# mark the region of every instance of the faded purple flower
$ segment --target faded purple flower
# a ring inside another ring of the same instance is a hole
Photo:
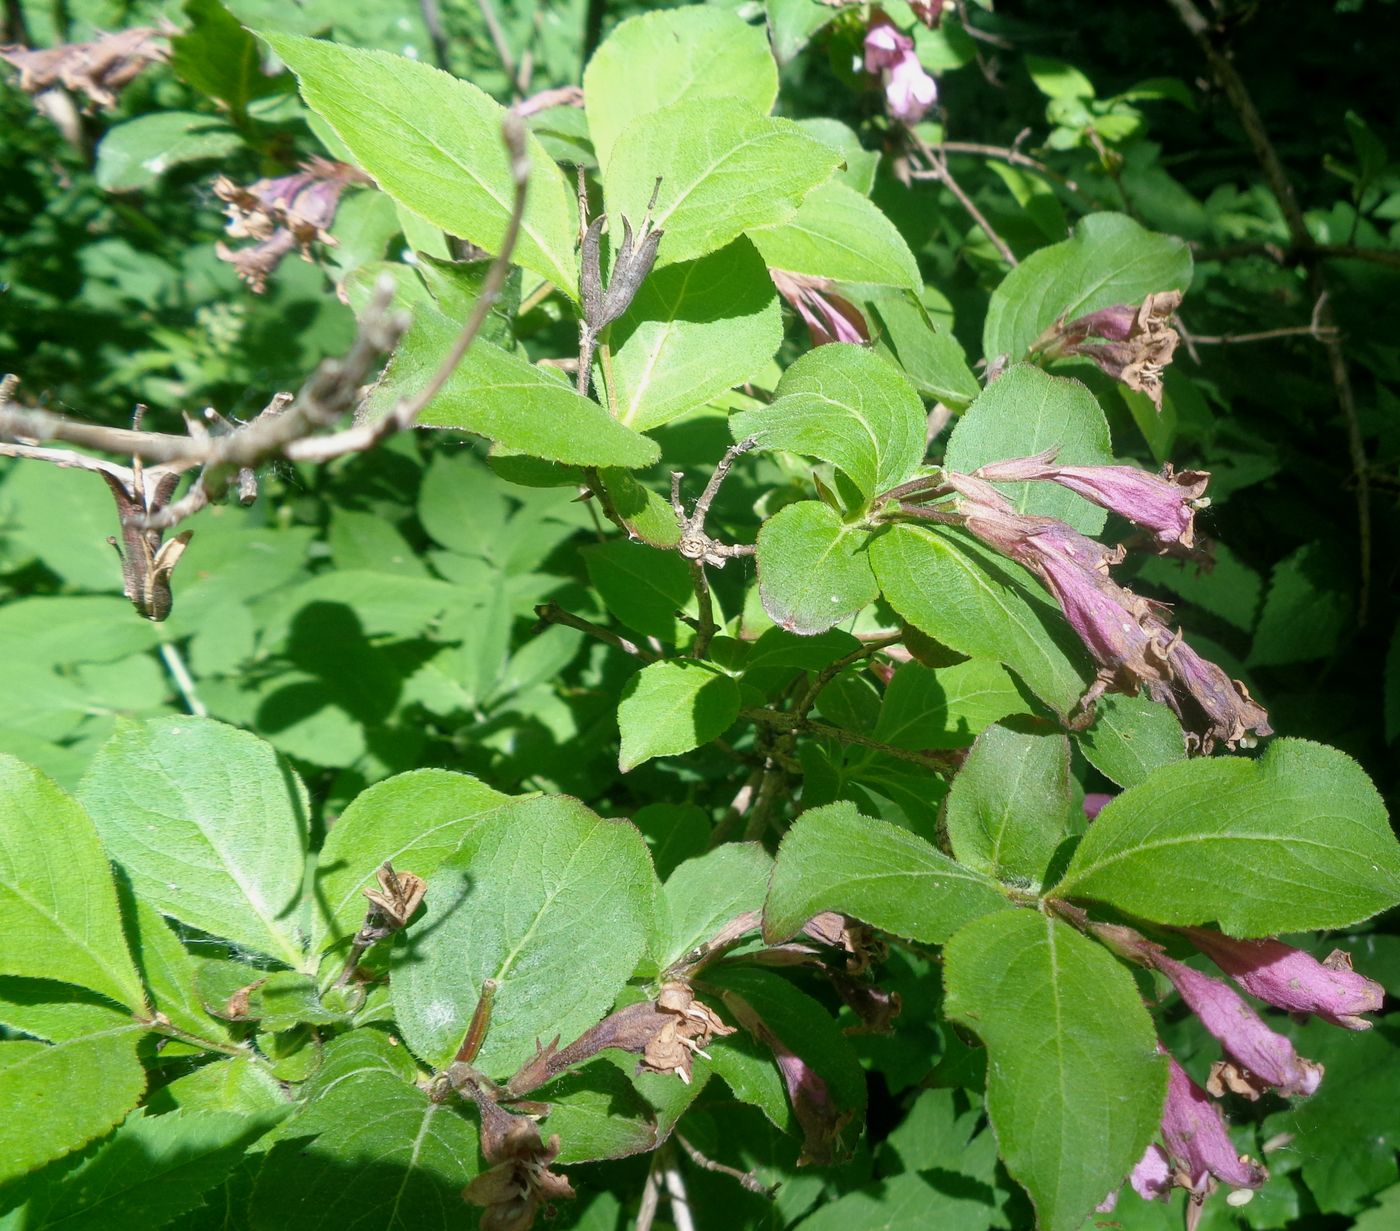
[[[832,283],[825,279],[771,269],[769,274],[780,294],[800,315],[808,327],[814,347],[836,342],[863,344],[869,341],[869,327],[859,310],[847,300],[834,292]]]
[[[1162,1117],[1162,1134],[1167,1152],[1181,1169],[1176,1181],[1194,1194],[1203,1195],[1208,1191],[1212,1177],[1234,1188],[1257,1189],[1268,1179],[1267,1169],[1245,1156],[1238,1155],[1231,1143],[1220,1108],[1186,1073],[1168,1052],[1169,1066],[1168,1089]]]
[[[84,94],[92,107],[107,109],[115,107],[119,92],[150,63],[168,58],[168,28],[134,27],[123,31],[103,35],[90,42],[58,45],[52,48],[31,49],[13,45],[0,47],[0,58],[20,71],[19,88],[28,93],[41,93],[60,85],[74,92]]]
[[[258,240],[254,245],[235,250],[221,243],[215,247],[219,258],[234,264],[239,276],[257,293],[265,289],[267,276],[295,246],[309,260],[312,241],[334,245],[335,241],[328,231],[344,188],[351,183],[369,183],[368,177],[349,165],[315,157],[292,175],[260,180],[244,187],[221,175],[213,185],[215,194],[227,203],[228,223],[225,228],[231,237]]]
[[[1254,1009],[1227,984],[1203,974],[1167,956],[1158,946],[1150,946],[1149,963],[1168,977],[1210,1034],[1216,1037],[1231,1064],[1215,1075],[1217,1082],[1253,1099],[1272,1086],[1282,1095],[1305,1096],[1313,1093],[1322,1080],[1323,1065],[1299,1057],[1289,1039],[1269,1029]]]
[[[1034,456],[996,462],[978,469],[975,476],[995,482],[1052,481],[1150,531],[1160,551],[1179,545],[1188,549],[1194,546],[1194,512],[1210,504],[1204,493],[1210,477],[1208,473],[1189,470],[1176,474],[1168,463],[1159,476],[1132,466],[1054,466],[1055,449]]]
[[[1150,695],[1169,704],[1177,713],[1190,735],[1190,742],[1207,756],[1219,741],[1232,749],[1240,745],[1252,747],[1257,738],[1273,734],[1265,709],[1255,702],[1242,682],[1232,679],[1217,665],[1201,657],[1178,635],[1165,647],[1173,679],[1169,695],[1160,695],[1149,688]]]
[[[1085,794],[1083,802],[1083,810],[1086,816],[1090,820],[1096,819],[1100,812],[1112,801],[1115,796],[1107,793],[1090,792]]]
[[[1251,995],[1274,1006],[1295,1013],[1316,1015],[1329,1023],[1353,1030],[1367,1030],[1373,1024],[1359,1015],[1381,1010],[1385,992],[1379,983],[1354,972],[1349,954],[1336,949],[1323,961],[1275,939],[1240,940],[1202,929],[1186,928],[1185,933],[1195,945]]]
[[[1165,1201],[1169,1198],[1172,1187],[1172,1171],[1168,1154],[1159,1144],[1151,1143],[1130,1173],[1129,1182],[1135,1193],[1144,1200],[1156,1200]]]
[[[914,49],[913,40],[881,17],[868,30],[864,40],[864,64],[867,72],[880,75],[884,84],[887,109],[892,117],[907,124],[918,123],[937,99],[937,83],[921,66]]]
[[[1056,321],[1032,346],[1032,351],[1048,359],[1078,355],[1090,358],[1109,376],[1135,390],[1147,393],[1160,413],[1162,405],[1161,373],[1172,360],[1179,336],[1169,321],[1183,299],[1179,290],[1152,293],[1139,305],[1117,305],[1068,321]],[[1100,342],[1087,341],[1091,336],[1105,340]]]

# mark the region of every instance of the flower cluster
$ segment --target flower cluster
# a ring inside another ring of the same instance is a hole
[[[342,191],[350,184],[371,182],[362,172],[346,164],[313,157],[295,174],[257,181],[245,187],[221,176],[213,184],[215,194],[227,204],[227,233],[234,238],[249,238],[259,242],[236,250],[220,243],[216,248],[219,258],[233,264],[240,277],[258,294],[265,289],[267,277],[295,247],[309,260],[313,240],[333,246],[336,242],[327,229],[333,221]]]
[[[783,299],[796,310],[808,327],[814,347],[834,342],[865,343],[870,340],[870,328],[858,308],[834,291],[834,284],[827,279],[770,269],[770,276]]]
[[[924,69],[916,55],[912,38],[900,31],[882,14],[877,13],[864,38],[864,67],[867,72],[878,76],[883,83],[888,113],[895,119],[907,124],[918,123],[937,100],[937,82]]]
[[[946,470],[942,486],[958,495],[957,521],[978,539],[1030,570],[1046,585],[1099,668],[1096,678],[1079,703],[1079,717],[1088,722],[1095,700],[1106,691],[1146,695],[1169,706],[1179,717],[1192,750],[1208,755],[1219,742],[1232,749],[1271,732],[1265,710],[1253,701],[1244,685],[1196,653],[1165,623],[1165,606],[1134,594],[1113,580],[1110,569],[1125,557],[1123,547],[1109,548],[1057,520],[1019,513],[993,482],[1054,482],[1146,529],[1158,551],[1194,548],[1194,513],[1207,503],[1203,495],[1209,475],[1198,471],[1173,472],[1169,465],[1159,476],[1127,466],[1056,466],[1053,450],[1035,456],[992,463],[969,475]]]
[[[1205,1089],[1195,1083],[1160,1043],[1169,1063],[1168,1089],[1161,1122],[1161,1144],[1152,1144],[1129,1176],[1130,1186],[1145,1199],[1166,1199],[1174,1187],[1184,1188],[1197,1205],[1220,1183],[1237,1190],[1255,1190],[1269,1177],[1265,1166],[1235,1152],[1219,1104],[1213,1100],[1228,1092],[1254,1100],[1270,1089],[1283,1096],[1304,1097],[1315,1092],[1323,1078],[1323,1065],[1299,1056],[1290,1040],[1272,1030],[1249,1003],[1227,984],[1170,957],[1162,947],[1128,927],[1096,923],[1092,931],[1119,955],[1163,974],[1221,1047],[1223,1058],[1213,1065]],[[1380,1010],[1384,993],[1380,985],[1354,972],[1346,955],[1336,951],[1322,962],[1275,939],[1243,940],[1189,927],[1182,932],[1240,986],[1263,1002],[1296,1014],[1311,1014],[1348,1029],[1367,1029],[1371,1024],[1359,1015]]]

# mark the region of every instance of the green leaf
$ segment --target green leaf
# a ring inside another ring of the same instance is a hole
[[[797,120],[799,126],[809,135],[831,146],[839,152],[846,165],[837,169],[834,179],[847,185],[867,197],[873,189],[881,155],[878,150],[867,150],[861,144],[859,135],[848,125],[829,117],[813,117]],[[801,0],[808,8],[815,9],[819,6],[810,0]]]
[[[343,1231],[348,1227],[410,1227],[417,1231],[457,1231],[464,1219],[460,1190],[478,1171],[476,1127],[450,1103],[433,1103],[413,1082],[409,1058],[396,1059],[386,1037],[373,1030],[358,1030],[330,1042],[321,1068],[309,1084],[303,1109],[280,1126],[277,1143],[264,1157],[248,1209],[252,1231]]]
[[[281,1113],[177,1112],[158,1116],[132,1115],[99,1149],[76,1168],[36,1188],[24,1209],[21,1225],[28,1231],[60,1227],[65,1231],[149,1231],[200,1205],[204,1193],[227,1178],[247,1149],[273,1125]]]
[[[886,292],[869,301],[884,328],[885,337],[899,366],[921,394],[934,398],[956,409],[964,408],[980,395],[981,387],[969,366],[962,347],[946,324],[934,324],[921,302],[911,292]]]
[[[390,196],[436,226],[494,253],[500,250],[514,196],[507,152],[501,136],[505,109],[477,87],[424,64],[380,51],[357,49],[293,35],[268,33],[261,36],[297,75],[306,103],[327,121],[358,162]],[[562,174],[535,136],[525,139],[530,168],[524,220],[512,259],[577,299],[576,218],[575,200]]]
[[[787,221],[752,232],[752,238],[770,268],[844,282],[907,288],[917,292],[923,285],[918,265],[904,238],[877,205],[867,197],[843,183],[832,181],[812,189]]]
[[[650,934],[657,886],[643,837],[628,821],[604,820],[576,801],[562,796],[521,800],[478,822],[456,853],[429,879],[425,915],[394,953],[392,988],[397,1024],[417,1056],[436,1066],[450,1061],[462,1040],[486,978],[498,981],[495,1008],[477,1066],[494,1077],[506,1077],[534,1053],[535,1045],[559,1035],[566,1044],[603,1017],[632,972]]]
[[[878,537],[871,544],[870,559],[885,598],[904,620],[960,653],[997,659],[1014,671],[1038,697],[1064,716],[1071,712],[1088,683],[1087,659],[1057,609],[1025,570],[958,533],[901,523]]]
[[[1030,1192],[1043,1231],[1076,1231],[1105,1195],[1119,1186],[1158,1129],[1166,1083],[1165,1060],[1155,1052],[1156,1033],[1131,975],[1107,951],[1052,917],[1024,910],[989,915],[971,923],[950,939],[944,951],[947,1015],[974,1030],[987,1046],[987,1109],[1008,1171]]]
[[[1170,709],[1143,696],[1131,697],[1108,693],[1096,702],[1095,720],[1087,730],[1076,734],[1076,740],[1086,759],[1110,780],[1125,789],[1140,784],[1154,769],[1186,757],[1184,737],[1180,724]]]
[[[776,389],[777,399],[771,404],[731,415],[730,426],[736,441],[756,435],[760,447],[795,452],[830,462],[846,473],[867,499],[909,478],[925,452],[926,416],[920,399],[904,375],[864,347],[835,342],[804,354],[785,372]]]
[[[1246,938],[1351,925],[1400,902],[1400,845],[1392,834],[1383,802],[1363,770],[1342,752],[1303,740],[1275,740],[1261,758],[1225,757],[1179,761],[1161,767],[1105,807],[1083,839],[1053,895],[1093,898],[1153,922],[1186,926],[1216,921],[1227,934]]]
[[[946,827],[958,862],[994,877],[1026,885],[1038,885],[1059,843],[1073,831],[1069,740],[1061,733],[1032,736],[994,724],[981,734],[951,784],[946,807]]]
[[[109,192],[127,192],[152,187],[170,167],[205,160],[222,159],[243,147],[242,138],[219,117],[190,112],[162,111],[141,116],[113,126],[102,139],[98,147],[95,174],[98,186]]]
[[[854,803],[840,802],[804,812],[783,839],[776,859],[764,913],[764,936],[772,943],[793,937],[807,920],[825,910],[839,910],[900,937],[940,944],[964,924],[984,914],[1007,909],[1009,904],[995,881],[977,871],[959,865],[909,831],[859,814]]]
[[[626,314],[612,326],[614,396],[620,421],[638,431],[649,431],[747,380],[770,360],[782,342],[783,330],[776,289],[754,245],[741,236],[720,250],[701,258],[660,268],[645,280]]]
[[[733,13],[709,7],[695,6],[638,15],[620,23],[592,56],[584,75],[585,104],[590,133],[600,165],[607,171],[616,140],[634,120],[679,102],[711,103],[734,99],[766,114],[775,102],[778,86],[777,68],[762,29],[748,25]]]
[[[1010,368],[984,391],[958,421],[950,437],[945,457],[946,465],[966,473],[1000,459],[1029,456],[1053,447],[1057,449],[1056,462],[1068,465],[1101,465],[1113,462],[1107,420],[1092,393],[1078,381],[1053,377],[1033,365],[1019,364]],[[1058,484],[1049,482],[996,484],[1020,513],[1056,518],[1087,535],[1097,535],[1106,524],[1106,512]]]
[[[0,924],[7,941],[0,949],[0,973],[60,980],[96,990],[139,1014],[146,1010],[144,989],[123,939],[121,919],[111,871],[91,819],[80,804],[43,774],[10,757],[0,755]]]
[[[518,452],[556,462],[630,468],[648,466],[660,456],[656,444],[613,419],[607,410],[519,356],[478,339],[417,420],[423,426],[456,428],[480,435]],[[413,396],[426,384],[454,343],[461,326],[429,308],[422,308],[396,351],[384,377],[368,399],[367,408],[372,419],[387,414],[400,399]]]
[[[1377,1190],[1395,1182],[1397,1173],[1393,1143],[1400,1130],[1400,1068],[1394,1061],[1400,1045],[1400,1031],[1386,1021],[1361,1035],[1340,1031],[1317,1019],[1290,1032],[1299,1053],[1323,1062],[1327,1076],[1313,1097],[1293,1101],[1266,1120],[1263,1129],[1266,1136],[1289,1132],[1308,1190],[1322,1212],[1334,1214],[1357,1214]],[[1383,1231],[1394,1222],[1375,1221],[1373,1231]],[[1358,1229],[1370,1226],[1364,1214],[1354,1224]]]
[[[152,905],[128,892],[122,893],[128,943],[135,954],[152,1000],[152,1006],[178,1028],[197,1038],[219,1043],[229,1041],[229,1025],[206,1012],[197,984],[198,962],[185,947],[168,922]]]
[[[756,843],[728,843],[684,863],[668,878],[662,893],[658,927],[664,939],[658,957],[657,966],[662,972],[718,933],[727,924],[742,914],[762,911],[774,860]]]
[[[385,860],[393,863],[398,872],[411,872],[425,879],[460,846],[467,833],[485,817],[510,803],[510,799],[468,775],[430,768],[402,773],[372,786],[351,801],[330,831],[318,860],[314,895],[313,950],[319,951],[354,932],[363,920],[367,903],[361,890],[376,886],[376,871]]]
[[[727,96],[686,100],[635,119],[621,134],[606,165],[605,196],[615,234],[622,234],[621,217],[639,227],[660,176],[661,182],[651,216],[656,226],[666,230],[658,251],[658,266],[687,261],[722,248],[743,232],[784,222],[791,217],[805,194],[829,178],[841,157],[834,149],[806,135],[793,121],[767,117],[749,104]]]
[[[199,92],[225,105],[238,122],[243,123],[248,104],[255,99],[283,91],[284,85],[262,72],[261,54],[255,38],[219,0],[185,0],[183,7],[190,24],[185,31],[171,38],[170,64],[177,75]]]
[[[615,539],[584,547],[581,551],[590,580],[609,612],[630,629],[673,645],[687,638],[687,627],[677,614],[693,608],[695,601],[694,585],[689,567],[677,554],[657,551],[646,545]]]
[[[1355,619],[1349,570],[1331,549],[1317,542],[1304,546],[1275,566],[1247,662],[1248,667],[1277,666],[1334,657],[1343,639],[1354,635]]]
[[[0,1041],[0,1105],[7,1109],[0,1121],[0,1184],[22,1175],[44,1163],[82,1147],[117,1124],[138,1101],[146,1087],[146,1074],[135,1054],[142,1028],[127,1026],[52,1044],[28,1041]]]
[[[649,664],[629,679],[622,692],[617,715],[622,740],[618,764],[624,774],[653,757],[683,754],[718,737],[736,720],[741,705],[738,682],[707,663],[685,660],[671,660]]]
[[[765,611],[781,628],[806,636],[821,633],[847,620],[877,598],[880,592],[867,553],[870,534],[864,527],[845,525],[837,512],[820,501],[804,501],[788,506],[764,523],[757,537],[757,565],[761,597]]]
[[[546,1103],[550,1107],[540,1129],[546,1141],[552,1134],[559,1133],[563,1144],[557,1162],[563,1164],[620,1158],[651,1150],[658,1144],[657,1126],[651,1108],[621,1070],[608,1063],[593,1063],[582,1069],[567,1073],[530,1095],[531,1099]]]
[[[915,661],[898,666],[884,693],[878,722],[873,734],[879,741],[899,747],[917,750],[965,747],[991,724],[1008,715],[1026,711],[1026,703],[1003,667],[993,659],[975,658],[935,671]]]
[[[119,719],[115,733],[95,757],[79,791],[110,854],[124,866],[136,894],[162,913],[295,966],[302,961],[302,942],[296,914],[304,872],[308,805],[304,788],[269,745],[252,735],[209,719],[171,716],[139,723]]]
[[[693,804],[658,803],[645,804],[634,813],[632,819],[647,841],[657,875],[666,879],[682,863],[703,854],[708,846],[712,828],[710,817],[705,810]]]
[[[940,1184],[936,1178],[913,1172],[884,1178],[868,1188],[858,1188],[825,1202],[801,1224],[803,1231],[850,1231],[853,1227],[867,1231],[926,1231],[931,1227],[955,1228],[959,1231],[985,1231],[1001,1218],[999,1212],[990,1202],[991,1192],[982,1200],[976,1187],[966,1184]],[[939,1159],[940,1168],[948,1160]]]
[[[1080,220],[1071,239],[1037,250],[1007,275],[991,296],[984,328],[984,353],[989,361],[1003,354],[1019,361],[1042,332],[1061,317],[1072,319],[1114,305],[1140,303],[1148,294],[1173,289],[1184,290],[1191,281],[1192,261],[1185,240],[1148,231],[1126,215],[1100,211]]]

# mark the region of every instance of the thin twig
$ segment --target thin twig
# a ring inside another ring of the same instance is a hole
[[[420,12],[432,47],[435,65],[439,68],[449,72],[448,39],[437,0],[420,0]]]
[[[1292,326],[1251,333],[1219,335],[1191,335],[1192,342],[1196,344],[1211,345],[1222,345],[1252,343],[1272,340],[1288,337],[1309,337],[1321,343],[1326,343],[1336,337],[1335,330],[1330,334],[1323,332],[1319,326],[1311,324],[1306,326]]]
[[[748,1191],[767,1197],[772,1198],[776,1187],[766,1185],[752,1172],[746,1172],[719,1162],[706,1156],[701,1152],[681,1134],[675,1133],[674,1138],[692,1161],[704,1170],[726,1175],[736,1180]]]
[[[1014,253],[951,174],[945,158],[934,150],[912,127],[906,124],[905,129],[923,157],[927,167],[934,175],[951,193],[976,224],[984,233],[1005,261],[1014,268],[1018,263]]]
[[[160,655],[168,670],[190,713],[200,717],[208,717],[208,711],[198,696],[195,684],[178,649],[172,642],[162,640],[159,647]]]
[[[1076,181],[1057,171],[1044,162],[1013,148],[970,142],[943,141],[929,148],[944,155],[963,155],[985,158],[1032,170],[1057,184],[1076,199],[1080,206],[1087,209],[1095,209],[1095,203],[1085,194]],[[940,175],[936,170],[912,172],[912,178],[942,180]]]
[[[477,0],[477,5],[505,74],[513,89],[518,93],[525,93],[521,88],[515,60],[490,0]]]
[[[640,1206],[635,1224],[635,1231],[651,1231],[659,1204],[661,1189],[660,1164],[660,1152],[653,1155],[642,1193]]]
[[[535,612],[541,623],[562,625],[585,633],[647,663],[658,661],[661,656],[602,626],[593,623],[564,609],[552,601],[536,606]]]
[[[951,767],[956,758],[940,752],[918,752],[898,747],[859,733],[845,730],[828,724],[799,717],[791,712],[759,708],[747,708],[740,711],[740,717],[786,732],[807,733],[855,746],[864,747],[888,756],[934,770]]]
[[[1166,0],[1188,31],[1193,35],[1230,101],[1286,223],[1293,248],[1302,255],[1314,246],[1296,192],[1242,77],[1218,43],[1213,28],[1191,0]],[[1372,534],[1369,467],[1349,372],[1330,302],[1330,287],[1321,261],[1315,252],[1310,262],[1310,281],[1320,303],[1315,318],[1326,352],[1335,395],[1345,429],[1356,494],[1360,572],[1357,624],[1364,627],[1367,620],[1371,583]]]
[[[901,632],[864,643],[859,648],[827,665],[814,678],[807,691],[792,712],[799,719],[805,720],[824,689],[846,668],[901,641],[905,635]]]
[[[673,1152],[667,1151],[668,1156],[662,1174],[670,1202],[673,1222],[677,1231],[696,1231],[684,1180],[675,1161]]]

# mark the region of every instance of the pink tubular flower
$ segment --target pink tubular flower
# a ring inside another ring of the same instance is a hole
[[[1186,928],[1185,933],[1195,945],[1251,995],[1274,1006],[1295,1013],[1316,1015],[1329,1023],[1353,1030],[1367,1030],[1373,1024],[1359,1015],[1380,1010],[1385,993],[1380,984],[1353,971],[1349,955],[1337,949],[1321,962],[1308,954],[1274,939],[1240,940],[1202,929]]]
[[[977,469],[976,476],[994,482],[1050,481],[1057,483],[1093,503],[1151,531],[1160,551],[1179,545],[1188,549],[1194,546],[1194,512],[1210,504],[1204,494],[1210,475],[1204,472],[1186,470],[1177,475],[1168,463],[1159,476],[1132,466],[1054,466],[1055,449],[1034,456],[997,462]]]
[[[917,58],[912,38],[897,29],[884,18],[880,18],[868,30],[864,40],[864,65],[867,72],[880,75],[885,88],[887,109],[892,117],[907,124],[914,124],[921,120],[937,99],[937,83],[924,69]]]
[[[1193,1193],[1202,1195],[1207,1191],[1212,1177],[1236,1188],[1257,1189],[1267,1180],[1268,1172],[1263,1166],[1237,1154],[1229,1138],[1220,1109],[1168,1053],[1169,1067],[1168,1090],[1162,1118],[1162,1135],[1167,1152],[1180,1168],[1179,1182]],[[1155,1193],[1160,1180],[1148,1186]]]
[[[1083,802],[1083,810],[1087,818],[1091,820],[1096,819],[1098,814],[1113,800],[1114,794],[1091,792],[1085,794]]]
[[[1130,1174],[1129,1182],[1135,1193],[1144,1200],[1156,1200],[1165,1201],[1169,1198],[1172,1187],[1172,1171],[1167,1153],[1159,1144],[1151,1143]]]
[[[859,310],[848,301],[833,291],[833,285],[829,280],[772,269],[769,274],[780,294],[800,315],[809,329],[814,347],[836,342],[869,343],[869,327]]]
[[[1209,754],[1217,741],[1230,748],[1255,746],[1256,738],[1273,734],[1265,709],[1254,701],[1244,683],[1231,678],[1217,665],[1203,658],[1178,636],[1170,640],[1166,653],[1173,677],[1173,688],[1168,696],[1158,696],[1149,689],[1155,700],[1165,700],[1176,712],[1195,739],[1204,754]]]
[[[1157,951],[1150,954],[1150,963],[1167,976],[1205,1027],[1219,1041],[1232,1066],[1215,1075],[1221,1085],[1254,1099],[1266,1088],[1275,1087],[1282,1095],[1311,1095],[1322,1081],[1323,1065],[1299,1057],[1287,1038],[1269,1029],[1256,1012],[1227,984],[1198,972],[1161,952]]]

